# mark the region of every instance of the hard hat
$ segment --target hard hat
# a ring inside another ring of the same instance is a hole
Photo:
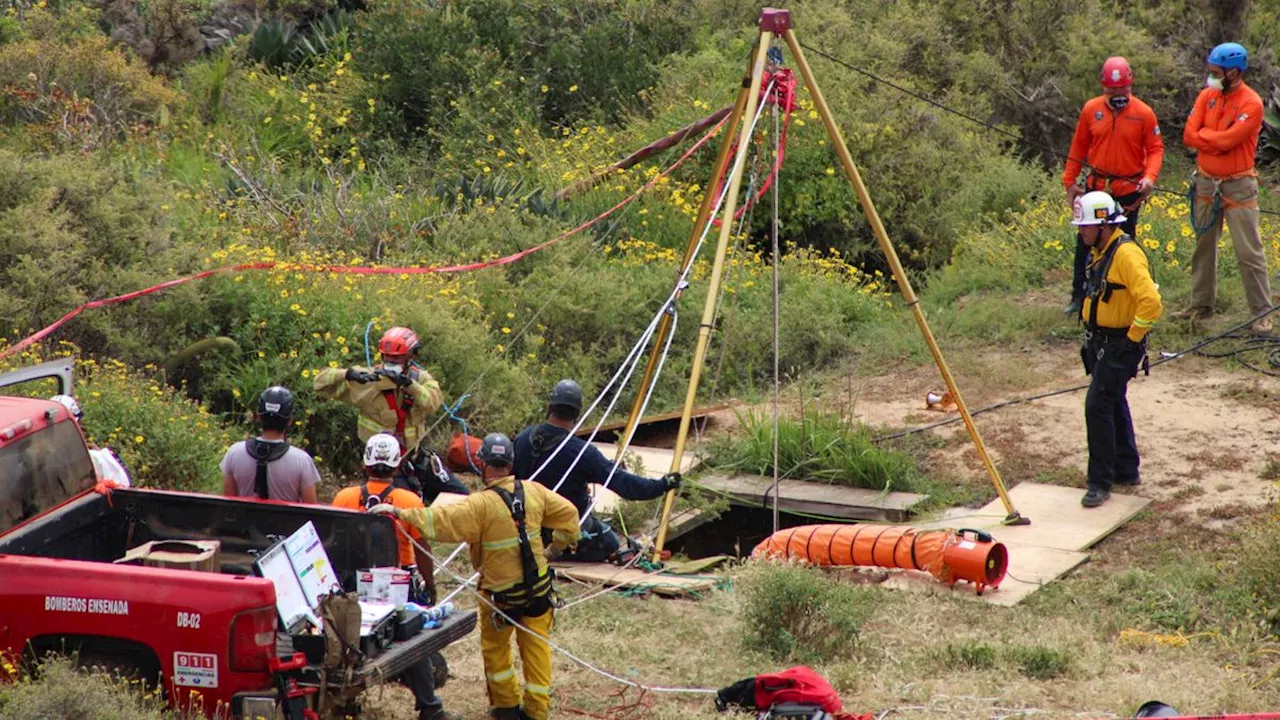
[[[583,403],[582,390],[576,381],[569,379],[560,380],[553,388],[548,401],[548,405],[559,405],[569,407],[576,411],[581,411]]]
[[[1150,701],[1143,704],[1134,715],[1135,718],[1168,718],[1180,716],[1178,711],[1172,707],[1159,701]]]
[[[392,327],[383,334],[378,345],[379,352],[384,356],[416,355],[420,347],[420,342],[418,336],[411,329],[403,327]]]
[[[1078,198],[1074,204],[1072,226],[1082,226],[1123,223],[1126,219],[1119,206],[1109,193],[1102,191],[1094,191],[1085,194]]]
[[[1209,54],[1207,60],[1208,64],[1226,69],[1234,68],[1243,71],[1248,68],[1248,54],[1246,49],[1238,43],[1228,42],[1214,47]]]
[[[385,433],[378,433],[369,438],[366,445],[363,463],[365,467],[372,467],[378,465],[384,465],[395,469],[401,464],[402,456],[399,441],[392,435]]]
[[[50,401],[56,402],[64,406],[68,411],[76,420],[80,420],[83,416],[81,408],[76,400],[71,396],[63,394],[59,394],[50,398]]]
[[[477,456],[486,464],[492,466],[509,466],[513,464],[514,454],[513,444],[508,436],[502,433],[494,432],[485,436]]]
[[[281,386],[272,386],[263,391],[259,396],[257,414],[262,417],[275,417],[287,420],[291,419],[294,413],[295,406],[294,395],[290,390]]]
[[[1103,64],[1100,73],[1100,81],[1104,88],[1117,88],[1126,87],[1132,84],[1134,75],[1132,68],[1126,58],[1119,56],[1109,57]]]

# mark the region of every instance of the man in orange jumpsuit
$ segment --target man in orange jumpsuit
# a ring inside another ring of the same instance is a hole
[[[1068,202],[1072,205],[1085,192],[1106,191],[1121,205],[1128,220],[1121,226],[1125,234],[1136,238],[1137,219],[1141,203],[1153,190],[1163,161],[1164,147],[1157,116],[1148,105],[1132,95],[1133,72],[1125,57],[1110,57],[1103,64],[1100,75],[1103,94],[1088,101],[1081,111],[1063,176]],[[1089,250],[1077,235],[1074,260],[1071,299],[1064,312],[1070,315],[1079,315],[1084,299]],[[1086,164],[1090,167],[1082,185],[1078,179]]]
[[[1183,145],[1197,151],[1193,220],[1198,237],[1192,259],[1190,306],[1177,316],[1198,319],[1212,316],[1215,298],[1217,250],[1224,219],[1230,231],[1249,308],[1255,316],[1271,307],[1268,267],[1259,231],[1258,183],[1255,159],[1264,108],[1259,94],[1244,83],[1243,75],[1247,68],[1247,50],[1237,43],[1224,43],[1214,48],[1208,56],[1209,77],[1184,128]],[[1254,321],[1251,329],[1258,333],[1270,333],[1273,324],[1268,316]]]

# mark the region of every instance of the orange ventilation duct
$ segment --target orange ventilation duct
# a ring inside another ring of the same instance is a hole
[[[924,530],[908,527],[860,524],[853,525],[826,524],[803,526],[782,530],[768,537],[753,550],[754,558],[794,559],[816,566],[861,566],[920,570],[951,586],[962,580],[973,583],[980,595],[986,587],[996,588],[1005,577],[1008,561],[1007,549],[988,533],[970,529]]]

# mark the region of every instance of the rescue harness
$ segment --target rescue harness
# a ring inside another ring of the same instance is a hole
[[[268,464],[284,457],[290,447],[287,441],[266,441],[259,438],[253,438],[246,441],[246,449],[250,455],[257,463],[255,477],[255,493],[259,499],[269,500]]]
[[[1085,366],[1086,374],[1092,374],[1095,364],[1103,358],[1108,341],[1117,340],[1127,336],[1128,328],[1118,328],[1100,327],[1098,323],[1099,304],[1110,301],[1115,290],[1128,290],[1124,284],[1108,280],[1109,272],[1119,248],[1125,243],[1133,243],[1138,247],[1134,238],[1125,233],[1115,240],[1098,261],[1089,266],[1086,276],[1086,296],[1090,301],[1090,310],[1085,321],[1085,342],[1081,350],[1082,359]],[[1146,353],[1146,343],[1145,339],[1140,343],[1143,347],[1139,366],[1149,376],[1150,366]]]
[[[540,572],[529,537],[526,519],[526,509],[524,488],[520,479],[514,479],[514,493],[494,484],[487,488],[501,498],[511,515],[517,531],[523,578],[520,583],[504,591],[490,593],[492,601],[502,609],[502,614],[494,614],[493,621],[499,627],[513,621],[518,622],[523,616],[540,617],[557,604],[552,587],[553,573],[550,569],[544,574]]]

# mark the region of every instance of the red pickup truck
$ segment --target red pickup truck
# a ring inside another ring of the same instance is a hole
[[[390,519],[336,508],[234,499],[208,495],[140,489],[94,490],[93,468],[79,427],[61,405],[43,400],[0,396],[0,654],[29,663],[49,652],[74,654],[82,665],[96,664],[160,682],[170,706],[219,718],[276,718],[289,683],[271,669],[273,658],[290,655],[288,635],[280,634],[273,583],[253,574],[255,555],[312,521],[345,588],[353,589],[358,568],[396,565],[398,555]],[[475,627],[475,612],[461,612],[447,619],[438,629],[423,631],[362,662],[340,693],[331,693],[338,683],[325,683],[330,705],[353,708],[362,689],[395,677],[416,662],[468,634]],[[128,550],[151,540],[219,540],[221,573],[115,564]],[[57,380],[59,392],[70,392],[70,364],[48,363],[0,378],[0,387],[41,378]],[[320,685],[318,667],[291,672],[295,683]],[[375,522],[389,525],[374,533]]]

